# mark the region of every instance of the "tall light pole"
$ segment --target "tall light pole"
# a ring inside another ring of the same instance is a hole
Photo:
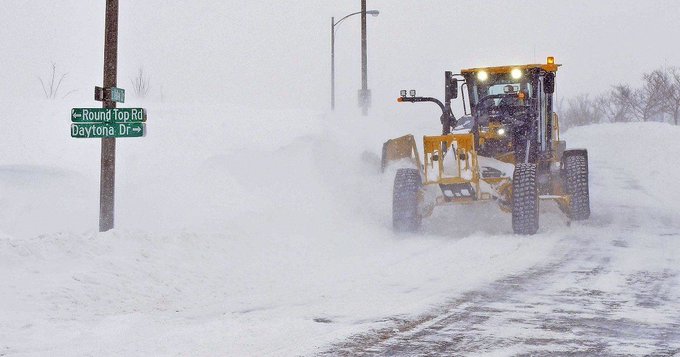
[[[331,109],[334,110],[335,108],[335,49],[334,51],[335,43],[335,30],[338,25],[343,21],[349,17],[355,15],[364,13],[369,14],[373,16],[379,16],[379,10],[370,10],[368,11],[359,11],[345,16],[336,22],[335,21],[333,16],[331,19]],[[364,18],[366,16],[361,16]]]
[[[361,0],[361,12],[362,10],[361,19],[361,65],[362,87],[359,93],[359,98],[362,109],[362,115],[366,116],[368,112],[368,107],[370,99],[370,94],[367,87],[367,50],[366,27],[366,0]]]

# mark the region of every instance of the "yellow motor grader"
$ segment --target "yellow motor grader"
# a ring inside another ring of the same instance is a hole
[[[553,199],[571,220],[585,220],[590,214],[587,149],[566,150],[566,143],[560,139],[558,116],[553,111],[553,98],[556,74],[560,65],[556,64],[553,57],[548,57],[547,63],[464,69],[458,74],[445,71],[445,103],[435,98],[416,96],[415,90],[402,90],[397,102],[433,102],[441,108],[442,135],[423,137],[422,160],[413,136],[409,135],[387,141],[383,146],[382,159],[383,170],[397,161],[408,166],[397,169],[393,189],[393,226],[395,230],[410,232],[419,230],[423,217],[430,216],[436,206],[496,200],[502,210],[512,213],[512,229],[517,234],[536,234],[539,224],[539,201]],[[463,107],[466,115],[457,120],[451,111],[451,100],[458,97],[459,84],[462,93]],[[468,113],[465,92],[470,108]]]

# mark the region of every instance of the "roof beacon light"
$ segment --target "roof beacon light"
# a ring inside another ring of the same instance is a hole
[[[486,71],[482,70],[478,72],[477,73],[477,78],[478,80],[483,82],[487,80],[488,78],[488,73]]]
[[[513,68],[511,71],[511,77],[514,79],[518,79],[522,77],[522,71],[518,68]]]
[[[553,56],[549,56],[548,58],[547,56],[547,64],[553,64],[555,63],[554,58]]]

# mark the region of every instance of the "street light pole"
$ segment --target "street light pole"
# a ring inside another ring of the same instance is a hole
[[[331,110],[334,111],[335,109],[335,62],[334,55],[335,37],[335,33],[334,29],[335,25],[334,18],[333,16],[331,19]]]
[[[334,110],[335,108],[335,57],[334,59],[335,52],[334,48],[335,44],[335,28],[343,21],[349,17],[359,14],[362,14],[362,17],[365,17],[365,14],[369,14],[373,16],[379,16],[379,10],[370,10],[368,11],[363,11],[355,12],[345,16],[336,22],[334,21],[334,17],[331,18],[331,109]]]
[[[366,116],[368,112],[369,97],[370,98],[367,87],[367,50],[366,27],[366,0],[361,0],[361,66],[362,86],[360,98],[362,107],[362,115]]]

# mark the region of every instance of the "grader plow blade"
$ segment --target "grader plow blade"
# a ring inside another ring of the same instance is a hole
[[[384,143],[382,150],[381,169],[383,173],[390,163],[407,159],[412,162],[413,166],[419,170],[421,169],[420,159],[418,153],[414,136],[410,134],[395,139],[391,139]]]

